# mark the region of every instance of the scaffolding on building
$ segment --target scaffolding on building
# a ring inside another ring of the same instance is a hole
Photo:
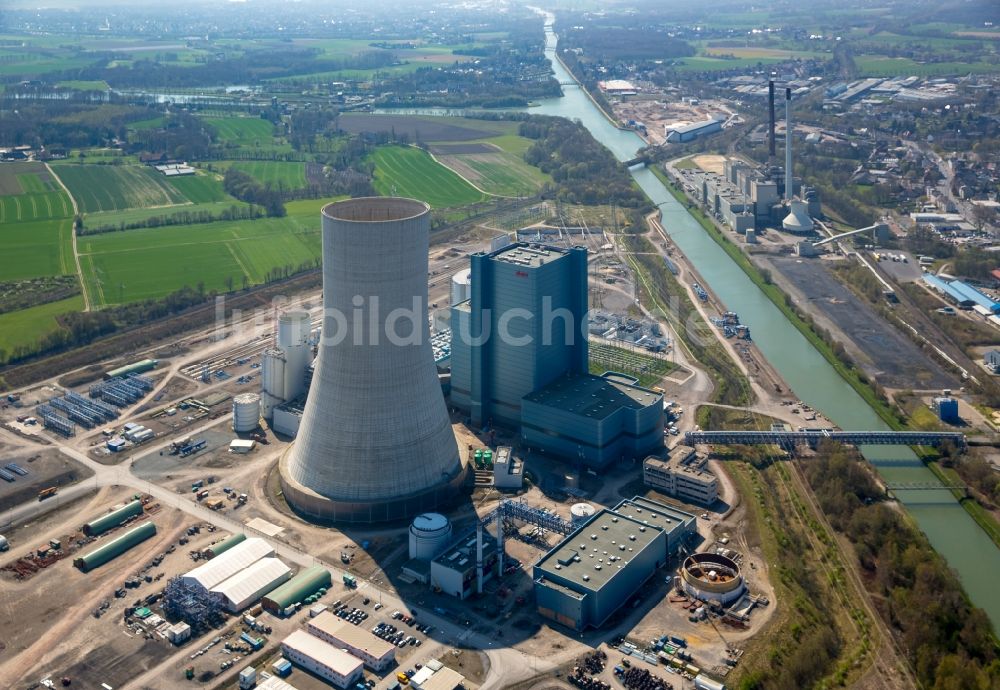
[[[221,593],[208,591],[200,585],[178,576],[170,580],[164,591],[163,604],[164,613],[172,620],[182,620],[190,625],[194,631],[203,631],[221,622],[225,599]]]
[[[520,500],[505,499],[500,502],[497,508],[479,520],[476,530],[477,552],[476,568],[477,582],[477,593],[482,593],[484,576],[483,563],[483,530],[491,524],[495,525],[497,534],[495,539],[497,546],[497,578],[503,577],[504,569],[505,536],[515,521],[533,525],[544,531],[554,532],[567,536],[577,529],[573,524],[547,509],[532,506]]]

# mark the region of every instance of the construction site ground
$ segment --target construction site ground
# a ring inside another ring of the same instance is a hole
[[[718,114],[733,115],[729,107],[720,101],[706,100],[698,100],[693,104],[672,94],[644,94],[624,97],[612,103],[613,110],[620,123],[624,125],[630,120],[644,124],[647,132],[646,138],[650,144],[656,145],[663,144],[666,138],[665,127],[694,123],[707,120]]]
[[[94,475],[92,471],[53,448],[25,446],[6,439],[4,435],[0,434],[0,466],[10,463],[16,463],[29,473],[25,476],[15,474],[14,482],[0,481],[0,525],[3,525],[2,514],[10,508],[26,501],[36,500],[40,490],[52,487],[64,487],[84,480]]]
[[[847,345],[854,344],[852,356],[877,382],[886,387],[901,389],[906,388],[927,389],[952,387],[958,385],[956,381],[942,372],[940,367],[903,335],[832,275],[824,259],[806,259],[770,256],[766,258],[759,254],[753,256],[754,260],[769,270],[778,284],[821,322],[822,327],[838,334],[837,339]]]
[[[9,572],[0,573],[0,607],[6,620],[19,622],[17,626],[6,626],[0,654],[0,687],[19,688],[46,677],[69,677],[76,687],[100,687],[102,682],[118,688],[134,675],[172,655],[172,646],[165,640],[135,633],[124,625],[123,611],[137,600],[162,589],[166,579],[190,568],[189,548],[202,548],[215,539],[206,531],[186,546],[176,546],[192,520],[178,510],[159,510],[146,517],[157,525],[157,534],[108,563],[85,574],[73,566],[73,558],[122,534],[129,526],[120,527],[77,549],[74,542],[85,537],[78,531],[84,521],[107,512],[109,508],[130,498],[129,490],[106,488],[47,514],[44,519],[15,529],[11,534],[12,548],[0,560],[6,566],[49,539],[61,539],[66,556],[23,580],[18,580]],[[155,580],[151,583],[143,582],[120,599],[113,596],[125,579],[141,571],[156,555],[164,553],[172,544],[177,548],[165,556],[160,565],[147,571]],[[93,614],[107,603],[99,618]]]

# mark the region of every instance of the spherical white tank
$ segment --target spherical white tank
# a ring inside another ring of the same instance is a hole
[[[431,560],[445,550],[451,542],[452,528],[450,521],[443,515],[436,513],[424,513],[417,516],[412,523],[409,530],[409,558],[414,559]]]
[[[577,503],[572,506],[570,510],[571,517],[571,521],[574,527],[581,526],[591,519],[597,511],[593,505],[586,503]]]
[[[467,268],[457,272],[452,276],[451,289],[451,305],[454,306],[471,298],[471,269]]]
[[[260,417],[260,407],[261,399],[259,395],[254,393],[243,393],[235,397],[233,401],[233,430],[240,433],[250,432],[256,429],[259,423]]]

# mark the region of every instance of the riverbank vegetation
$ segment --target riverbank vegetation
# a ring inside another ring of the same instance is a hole
[[[803,688],[850,686],[868,672],[875,654],[892,663],[880,648],[885,644],[868,610],[860,600],[863,595],[855,580],[847,576],[845,557],[814,503],[803,496],[806,490],[792,468],[761,447],[734,449],[743,460],[724,463],[747,510],[747,541],[751,547],[758,545],[769,569],[778,607],[766,627],[747,644],[743,660],[725,685],[743,690],[796,690]]]
[[[985,613],[969,602],[956,576],[930,545],[923,534],[902,511],[877,500],[880,490],[854,451],[830,444],[822,447],[816,457],[803,465],[803,471],[832,526],[849,539],[854,548],[865,586],[874,601],[876,608],[905,654],[921,686],[929,688],[1000,688],[1000,650]]]
[[[615,159],[611,152],[596,140],[582,124],[558,117],[534,116],[519,124],[518,135],[535,141],[524,155],[524,160],[552,177],[560,199],[572,203],[595,204],[612,201],[621,206],[635,208],[647,202],[645,197],[635,184],[624,165]]]

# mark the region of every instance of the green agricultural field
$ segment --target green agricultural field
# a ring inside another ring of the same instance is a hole
[[[272,145],[274,128],[270,122],[259,118],[239,117],[232,117],[216,118],[205,118],[205,122],[215,129],[219,138],[228,145],[255,148],[264,148]]]
[[[72,254],[72,202],[52,178],[44,165],[39,163],[0,163],[0,282],[49,275],[72,274],[75,270]]]
[[[110,87],[104,80],[66,80],[57,82],[55,86],[81,91],[109,91]]]
[[[48,334],[62,328],[56,318],[64,314],[82,311],[84,306],[82,296],[77,295],[70,298],[10,313],[0,314],[0,363],[5,362],[9,353],[19,346],[30,346]]]
[[[104,227],[117,227],[123,224],[137,223],[153,217],[171,216],[185,213],[196,214],[204,212],[217,216],[232,208],[247,208],[250,204],[230,198],[224,201],[210,202],[179,206],[149,209],[136,209],[86,214],[85,219],[85,228],[94,229]]]
[[[416,147],[388,146],[377,149],[370,158],[375,164],[374,185],[379,194],[386,196],[403,196],[422,200],[437,208],[467,205],[482,200],[484,196],[456,173],[433,160],[428,153]]]
[[[188,201],[163,175],[146,166],[127,166],[60,164],[55,170],[72,194],[83,213],[184,204]]]
[[[107,305],[161,297],[186,285],[193,287],[202,282],[207,290],[226,291],[226,280],[231,277],[234,288],[241,288],[245,277],[249,284],[262,283],[270,270],[286,266],[296,269],[303,263],[314,261],[320,256],[320,208],[334,199],[317,199],[292,202],[286,205],[287,217],[146,229],[78,238],[78,248],[88,292],[98,304]]]
[[[222,181],[213,174],[200,172],[197,175],[192,175],[167,178],[167,182],[188,200],[195,204],[229,201],[236,202],[226,194],[223,188]]]
[[[896,58],[874,55],[866,55],[853,58],[861,76],[872,77],[915,76],[923,77],[965,75],[971,73],[983,74],[1000,72],[1000,65],[980,62],[974,63],[951,62],[933,63],[919,63],[907,58]]]
[[[27,222],[0,222],[0,282],[43,276],[67,274],[75,274],[75,268],[72,251],[72,218]]]
[[[519,156],[503,151],[495,151],[486,153],[466,153],[451,155],[436,155],[438,160],[487,193],[502,196],[527,196],[535,193],[547,182],[551,182],[551,177],[543,173],[539,169],[529,165]]]
[[[72,206],[65,194],[59,190],[54,192],[33,193],[11,196],[0,197],[0,224],[58,219],[67,217],[72,215]]]
[[[127,125],[128,129],[136,131],[159,128],[163,126],[165,122],[165,118],[161,116],[148,119],[131,122]]]
[[[230,163],[232,167],[249,175],[264,185],[270,185],[275,188],[294,189],[301,189],[306,187],[305,163],[299,162],[258,161],[242,161]]]

